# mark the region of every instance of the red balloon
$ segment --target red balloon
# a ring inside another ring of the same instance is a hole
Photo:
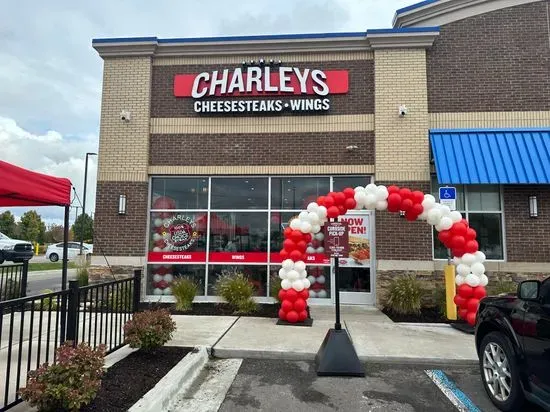
[[[467,308],[469,312],[477,312],[479,305],[480,300],[475,298],[471,298],[467,300],[466,308]]]
[[[299,318],[299,316],[297,312],[292,310],[286,314],[286,320],[291,323],[294,323],[298,322]]]
[[[346,199],[346,197],[344,193],[340,192],[336,192],[334,196],[336,206],[337,205],[343,205]]]
[[[458,287],[457,292],[460,296],[466,299],[468,299],[472,297],[473,295],[473,288],[470,286],[466,284],[463,284]]]
[[[467,316],[469,312],[468,311],[466,308],[462,308],[464,309],[459,309],[458,314],[458,316],[462,319],[466,320],[466,316]]]
[[[485,297],[487,296],[487,292],[484,286],[478,286],[474,288],[473,289],[473,297],[478,299],[480,300]]]
[[[285,260],[289,258],[289,254],[286,250],[282,249],[279,253],[282,259]]]
[[[348,188],[350,187],[343,189],[343,192],[346,198],[349,198],[354,199],[355,194],[355,190],[352,188]]]
[[[392,185],[387,188],[389,194],[395,193],[399,194],[400,190],[400,188],[398,186]]]
[[[455,236],[462,236],[464,237],[466,235],[468,227],[461,222],[456,222],[458,223],[454,223],[450,230],[454,237]]]
[[[283,243],[283,247],[286,251],[290,253],[291,252],[297,248],[297,245],[293,240],[289,239],[285,239]]]
[[[321,206],[324,206],[325,196],[319,196],[317,199],[316,203]]]
[[[278,297],[281,302],[285,300],[286,298],[286,290],[284,289],[280,289],[279,294],[278,292]]]
[[[298,320],[301,322],[305,321],[307,319],[308,315],[308,314],[306,310],[302,311],[298,314]]]
[[[162,289],[164,289],[168,287],[170,285],[164,280],[160,280],[162,281],[157,282],[156,287]]]
[[[296,245],[297,249],[301,251],[303,254],[306,251],[307,245],[306,241],[304,240],[300,240]]]
[[[294,262],[302,260],[303,254],[298,250],[293,250],[293,251],[289,253],[289,258],[293,260]]]
[[[306,305],[307,307],[305,300],[300,297],[294,302],[294,310],[299,313],[300,312],[306,309]]]
[[[303,253],[301,259],[304,263],[305,262],[307,261],[307,254],[305,253]]]
[[[298,297],[298,292],[295,290],[291,288],[292,289],[288,289],[286,295],[286,300],[287,300],[293,303]]]
[[[345,207],[342,205],[338,205],[339,215],[345,215],[347,211]]]
[[[304,289],[298,293],[298,296],[302,298],[303,300],[307,302],[307,299],[309,299],[309,291],[308,289]]]
[[[476,312],[469,312],[466,317],[466,322],[472,326],[474,326],[476,323]]]
[[[283,311],[288,313],[289,311],[293,310],[293,303],[289,300],[287,299],[283,301],[281,305],[281,308]]]
[[[416,191],[412,192],[412,199],[414,203],[418,203],[420,204],[423,202],[424,198],[424,193],[420,191]]]
[[[317,248],[321,246],[322,244],[319,240],[315,239],[314,238],[311,242],[311,244],[313,248]]]
[[[451,242],[451,244],[452,248],[457,249],[464,249],[466,242],[464,236],[457,235],[453,235]]]
[[[286,320],[286,312],[285,312],[281,309],[280,309],[278,314],[279,318],[279,319],[284,320]]]
[[[166,247],[166,241],[163,239],[159,239],[158,241],[154,242],[155,246],[158,247],[162,249]]]
[[[413,202],[411,199],[407,198],[403,198],[404,200],[402,201],[400,209],[404,211],[408,211],[412,208],[413,204]]]
[[[393,212],[397,212],[400,210],[402,198],[401,197],[398,193],[393,193],[388,196],[387,202],[388,200],[388,211]]]
[[[171,270],[164,266],[162,266],[157,269],[154,270],[154,273],[160,275],[164,275],[169,273],[170,271]]]
[[[465,224],[468,228],[469,226],[469,222],[464,218],[459,222]]]
[[[465,254],[465,253],[464,249],[459,249],[453,248],[452,251],[452,256],[461,257]]]
[[[448,245],[452,237],[451,232],[448,230],[444,230],[438,233],[438,239],[446,246]]]
[[[312,240],[312,235],[308,233],[307,234],[303,234],[303,238],[305,241],[305,242],[309,244]]]
[[[399,192],[402,198],[405,199],[411,199],[412,197],[412,193],[410,189],[406,188],[401,188]]]
[[[332,191],[333,192],[330,192],[326,195],[329,196],[330,196],[334,198],[335,199],[336,192]]]
[[[417,220],[418,216],[417,214],[413,213],[412,209],[410,209],[405,213],[405,217],[407,221],[413,221]]]
[[[346,198],[345,202],[344,203],[344,207],[348,209],[355,209],[357,203],[354,198]]]
[[[303,238],[303,233],[298,230],[293,230],[291,234],[290,239],[296,243],[302,240]]]
[[[475,230],[471,228],[468,228],[466,233],[465,236],[466,240],[475,240],[477,236],[477,234]]]
[[[293,229],[289,226],[287,226],[284,231],[283,233],[285,238],[289,238],[290,237],[292,232],[293,232]]]
[[[423,213],[424,209],[421,203],[414,203],[412,208],[411,209],[411,210],[414,214],[419,215],[422,213]]]
[[[333,206],[335,205],[335,201],[334,197],[330,196],[326,196],[324,200],[324,206],[328,209]]]
[[[464,247],[464,249],[466,253],[470,253],[472,254],[478,251],[479,246],[477,241],[473,240],[468,240],[470,241],[467,241]]]
[[[321,284],[317,282],[312,285],[311,284],[311,289],[313,289],[315,291],[323,290],[324,289],[324,285]]]
[[[160,197],[154,201],[152,208],[155,209],[175,209],[176,207],[176,202],[172,199],[168,197]]]
[[[339,216],[340,212],[339,208],[335,206],[332,206],[328,208],[327,212],[327,216],[330,218],[335,218]]]
[[[466,299],[461,296],[457,294],[458,295],[455,295],[453,300],[456,306],[457,306],[462,309],[463,308],[464,308],[467,302],[467,299]]]

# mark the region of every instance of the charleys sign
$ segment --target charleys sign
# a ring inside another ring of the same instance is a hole
[[[177,74],[174,79],[174,97],[194,97],[194,111],[198,113],[211,114],[222,113],[260,113],[328,111],[331,106],[330,95],[347,93],[349,88],[348,71],[342,70],[324,71],[317,69],[290,67],[281,67],[275,68],[270,66],[260,67],[252,67],[218,70],[196,74]],[[251,96],[280,96],[280,98],[258,99],[245,99]],[[301,98],[292,98],[296,96]]]

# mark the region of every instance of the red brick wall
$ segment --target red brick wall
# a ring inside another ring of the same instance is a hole
[[[145,255],[146,240],[148,183],[144,182],[114,182],[98,181],[97,186],[97,195],[94,222],[94,253],[110,256],[141,256]],[[127,214],[123,215],[118,215],[119,195],[124,193],[127,197]]]
[[[549,30],[547,16],[547,2],[543,1],[504,9],[454,22],[441,27],[441,33],[427,55],[429,112],[437,112],[514,111],[531,111],[550,110],[550,57]]]
[[[157,135],[151,135],[150,142],[150,165],[158,165],[287,165],[306,164],[310,165],[323,164],[374,164],[374,132],[334,132],[326,133],[267,134],[256,135],[252,134]],[[357,145],[359,149],[352,151],[346,151],[347,145]]]
[[[420,221],[410,222],[396,214],[385,211],[381,212],[376,212],[376,255],[377,259],[393,260],[433,260],[431,226],[424,221]],[[430,193],[430,182],[376,182],[377,184],[392,185],[396,185],[400,187],[406,187],[412,190],[419,190],[425,193]]]
[[[374,113],[374,60],[356,60],[354,61],[330,62],[318,62],[292,63],[292,67],[311,68],[318,68],[324,70],[348,69],[349,73],[350,88],[348,93],[344,95],[331,95],[331,108],[328,114],[355,114]],[[151,117],[191,117],[206,116],[194,112],[193,107],[194,98],[176,98],[173,94],[173,87],[174,75],[179,74],[209,72],[238,66],[239,62],[233,65],[196,65],[174,66],[153,66],[152,80]],[[281,97],[251,97],[246,99],[276,99]],[[209,98],[210,101],[217,98]],[[227,117],[231,114],[223,114]],[[294,99],[300,97],[295,95]],[[278,116],[281,114],[272,114]]]
[[[550,186],[504,186],[504,204],[506,235],[506,245],[508,262],[550,262]],[[538,218],[529,218],[529,199],[532,195],[537,196],[538,208]]]

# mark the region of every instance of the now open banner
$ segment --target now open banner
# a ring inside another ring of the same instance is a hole
[[[347,258],[340,258],[339,263],[341,267],[346,267],[350,268],[354,267],[361,268],[366,268],[370,267],[371,261],[371,247],[370,243],[371,239],[370,226],[370,222],[371,216],[368,214],[355,214],[342,216],[338,221],[347,223],[348,227],[349,243],[349,254]]]

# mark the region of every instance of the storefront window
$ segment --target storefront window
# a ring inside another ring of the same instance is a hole
[[[208,209],[208,178],[152,178],[152,190],[151,209]]]
[[[172,289],[172,285],[174,281],[180,278],[187,278],[193,280],[198,286],[197,296],[204,295],[205,267],[204,265],[148,265],[147,284],[146,291],[148,295],[173,295]]]
[[[181,211],[179,212],[151,212],[149,251],[154,252],[206,252],[207,212],[201,212]]]
[[[468,210],[473,211],[499,211],[501,210],[499,185],[467,185]]]
[[[503,259],[502,228],[502,215],[499,213],[469,213],[469,222],[471,227],[477,231],[477,239],[481,250],[485,253],[487,258],[497,260]]]
[[[210,252],[267,252],[268,224],[268,214],[264,212],[211,212],[210,217],[211,224],[210,231]]]
[[[302,210],[306,208],[308,204],[315,201],[320,196],[326,195],[330,190],[330,184],[329,177],[279,177],[271,179],[271,208],[275,210]]]
[[[354,188],[360,186],[367,186],[371,181],[371,176],[348,176],[350,177],[342,176],[333,177],[333,191],[342,191],[348,187]]]
[[[247,266],[239,265],[210,265],[208,279],[208,295],[215,296],[216,294],[215,289],[215,285],[219,278],[223,276],[232,276],[239,273],[244,274],[254,286],[254,296],[267,296],[267,265],[251,265]]]
[[[212,178],[212,186],[211,209],[268,209],[268,178]]]
[[[330,266],[309,266],[306,268],[311,285],[310,290],[310,298],[330,299],[331,295]],[[282,266],[272,265],[270,269],[271,282],[275,281],[280,283],[279,272]],[[274,289],[272,286],[270,296],[274,297]]]

